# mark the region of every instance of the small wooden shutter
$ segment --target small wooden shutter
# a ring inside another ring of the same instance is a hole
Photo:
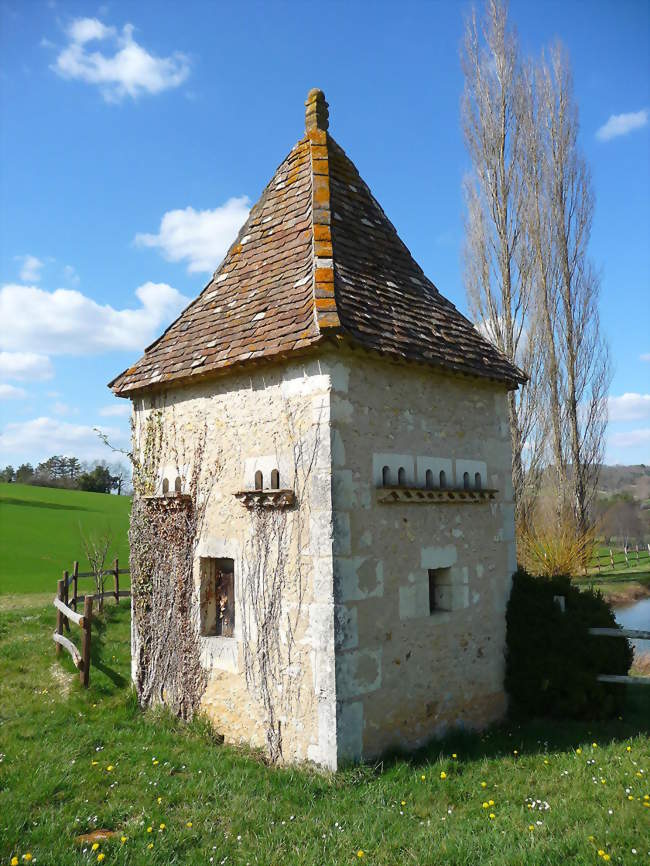
[[[216,597],[216,634],[225,637],[230,637],[234,636],[235,611],[234,562],[231,566],[232,560],[220,560],[216,570],[215,581]]]

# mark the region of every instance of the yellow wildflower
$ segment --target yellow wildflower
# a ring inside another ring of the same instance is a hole
[[[513,750],[513,755],[518,755],[518,750],[514,749],[516,750]]]
[[[495,819],[495,817],[496,817],[494,813],[490,813],[489,816],[490,819]]]
[[[15,856],[11,859],[11,866],[18,866],[19,862],[18,858],[19,857]]]
[[[406,805],[406,801],[402,800],[401,803],[402,806],[405,806]]]
[[[91,762],[91,766],[95,766],[98,765],[99,762],[96,760],[92,760]]]
[[[123,845],[127,840],[127,837],[123,835],[120,840]]]
[[[98,850],[100,846],[99,847],[99,843],[95,842],[92,846],[91,849],[93,852]]]
[[[152,833],[153,829],[152,826],[148,826],[150,827],[147,827],[147,833]]]
[[[30,862],[33,858],[31,853],[27,851],[22,857],[22,859],[26,862]]]
[[[189,821],[186,823],[186,827],[188,828],[192,828],[193,825],[191,821]]]
[[[421,780],[424,781],[425,781],[426,777],[423,773],[421,776]]]
[[[549,763],[549,762],[546,758],[544,761],[545,766],[546,765],[550,764]]]
[[[166,824],[164,823],[160,823],[159,828],[161,830],[165,830],[166,828]]]
[[[626,751],[629,752],[631,751],[631,746],[628,745],[626,748]]]
[[[111,772],[114,768],[114,766],[112,765],[108,765],[106,769],[107,769],[108,772]]]
[[[493,806],[495,803],[495,801],[491,799],[488,802],[490,806]]]
[[[485,781],[481,781],[480,785],[481,785],[482,788],[486,788],[487,784]]]
[[[578,755],[582,754],[582,749],[577,747],[576,752]]]
[[[160,804],[162,803],[162,797],[159,796],[157,799],[157,803]]]
[[[447,778],[447,775],[445,771],[442,771],[440,774],[440,778],[443,780]]]
[[[156,759],[154,760],[152,761],[154,762],[152,762],[154,766],[158,765],[159,763],[160,762]]]
[[[535,825],[531,824],[528,827],[529,831],[534,831],[535,827]]]
[[[592,748],[597,748],[597,743],[595,742],[592,743]]]
[[[604,854],[602,859],[605,861],[609,861],[611,859],[609,854]]]
[[[485,809],[489,808],[489,803],[486,801],[485,800],[482,804],[482,808]]]
[[[357,857],[359,858],[363,858],[365,855],[364,851],[361,849],[359,849],[357,853]]]
[[[148,850],[151,850],[154,846],[152,842],[147,845]]]
[[[456,753],[452,753],[452,758],[455,759],[457,758],[457,754]]]
[[[603,857],[603,856],[605,853],[606,852],[602,849],[597,850],[598,856]]]
[[[100,853],[97,857],[97,862],[101,862],[105,859],[105,855],[104,853]]]
[[[634,799],[633,795],[628,795],[628,800],[633,801],[631,800],[635,800]]]

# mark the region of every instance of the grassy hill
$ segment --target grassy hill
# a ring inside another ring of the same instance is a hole
[[[131,498],[70,490],[1,483],[0,488],[0,593],[24,593],[54,591],[64,568],[71,569],[73,560],[79,560],[81,572],[88,570],[81,542],[81,528],[86,535],[111,529],[113,544],[109,554],[110,560],[118,556],[126,566],[128,559],[128,523]]]

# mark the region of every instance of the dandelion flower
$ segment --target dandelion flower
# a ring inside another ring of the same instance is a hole
[[[157,803],[160,804],[162,803],[162,797],[159,796],[157,799]]]
[[[546,765],[550,764],[549,763],[549,762],[546,758],[544,761],[545,766]]]
[[[114,766],[112,765],[108,765],[106,769],[107,769],[108,772],[111,772],[114,768]]]
[[[457,753],[452,753],[452,758],[455,759],[457,758]]]
[[[123,845],[127,840],[127,837],[123,835],[120,840]]]
[[[531,824],[528,827],[529,831],[534,831],[535,827],[535,825]]]
[[[192,828],[193,825],[191,821],[189,821],[186,823],[186,827],[188,828]]]
[[[485,781],[481,781],[480,785],[481,785],[482,788],[486,788],[487,787],[487,783]]]
[[[579,755],[582,754],[582,750],[581,748],[577,748],[575,753]]]
[[[402,806],[405,806],[406,805],[406,801],[402,800],[401,803]]]
[[[447,778],[447,775],[445,771],[442,771],[440,774],[440,778],[443,780]]]
[[[597,743],[595,742],[592,743],[592,748],[597,748]]]
[[[149,850],[153,849],[154,845],[152,842],[147,845],[147,849]]]
[[[609,861],[611,859],[609,854],[604,854],[602,859],[605,861]]]
[[[102,862],[105,858],[105,854],[103,853],[99,853],[97,857],[97,862]]]
[[[357,853],[357,857],[359,858],[363,858],[365,855],[364,851],[361,849],[359,849]]]
[[[156,759],[154,759],[152,763],[153,763],[154,767],[155,766],[159,764],[159,761]]]
[[[421,776],[421,780],[424,781],[425,781],[426,777],[423,773]]]
[[[605,853],[606,852],[602,849],[597,850],[598,856],[603,857]]]
[[[488,802],[490,806],[493,806],[495,803],[495,801],[491,799]]]
[[[160,823],[159,828],[161,831],[166,829],[166,824],[164,823]]]
[[[92,846],[91,849],[93,852],[98,850],[100,846],[99,847],[99,843],[95,842]]]
[[[95,766],[98,765],[99,762],[96,760],[92,760],[91,762],[91,766]]]
[[[147,833],[152,833],[153,831],[153,830],[152,826],[148,826],[150,827],[147,827]]]
[[[489,808],[489,803],[486,801],[485,800],[482,804],[482,808],[485,809]]]
[[[490,820],[495,819],[495,813],[490,813],[489,816]]]
[[[631,752],[631,746],[628,745],[626,748],[627,753],[628,752]]]
[[[18,866],[19,862],[17,855],[11,858],[11,866]]]

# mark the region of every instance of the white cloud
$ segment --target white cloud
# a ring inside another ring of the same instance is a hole
[[[63,273],[67,284],[72,286],[76,286],[79,284],[80,280],[75,268],[70,265],[65,265],[63,269]]]
[[[610,435],[608,443],[610,447],[632,448],[648,444],[650,447],[650,428],[641,428],[633,430],[618,432]]]
[[[186,80],[190,72],[189,58],[177,51],[166,57],[158,57],[143,48],[133,37],[134,25],[126,24],[120,33],[95,18],[80,18],[73,21],[67,29],[68,43],[59,53],[52,69],[63,78],[74,79],[99,86],[105,101],[116,102],[127,96],[135,99],[143,93],[156,94],[168,89],[178,87]],[[89,43],[103,42],[111,45],[105,53],[97,49],[91,51]]]
[[[596,133],[597,140],[608,141],[614,138],[626,135],[635,130],[642,128],[648,124],[648,112],[645,108],[637,112],[619,114],[610,116],[606,123],[599,128]]]
[[[50,359],[46,355],[30,352],[10,352],[0,351],[0,377],[26,381],[32,381],[49,379],[53,377],[54,373]]]
[[[191,207],[166,212],[162,218],[158,234],[139,233],[134,240],[137,246],[158,248],[167,259],[176,262],[184,260],[188,261],[188,272],[212,272],[224,256],[249,214],[249,200],[247,196],[231,198],[215,210],[196,211]]]
[[[650,394],[626,393],[619,397],[609,397],[608,401],[609,415],[609,421],[630,421],[650,418]]]
[[[15,399],[22,399],[26,397],[26,392],[24,389],[8,384],[0,383],[0,400]]]
[[[38,287],[9,284],[0,287],[0,321],[4,322],[0,334],[0,349],[28,352],[36,347],[44,353],[78,355],[110,351],[141,351],[190,301],[177,290],[164,283],[157,284],[149,282],[137,287],[135,294],[141,305],[133,309],[116,309],[107,304],[99,304],[77,290],[61,289],[49,292]]]
[[[106,406],[99,409],[99,415],[103,417],[129,417],[131,414],[131,405],[130,401],[122,400],[118,403]]]
[[[6,424],[0,435],[0,452],[3,456],[2,461],[9,459],[14,462],[25,460],[38,461],[54,453],[73,455],[85,460],[102,459],[111,460],[114,455],[100,439],[94,429],[89,426],[72,424],[65,421],[48,417],[40,417],[24,422],[14,422]],[[128,444],[128,431],[117,428],[107,427],[102,430],[108,437],[112,444],[122,447]]]
[[[17,260],[22,262],[19,274],[21,281],[30,283],[38,282],[41,276],[40,272],[44,264],[40,259],[30,254],[22,256],[16,256]]]

